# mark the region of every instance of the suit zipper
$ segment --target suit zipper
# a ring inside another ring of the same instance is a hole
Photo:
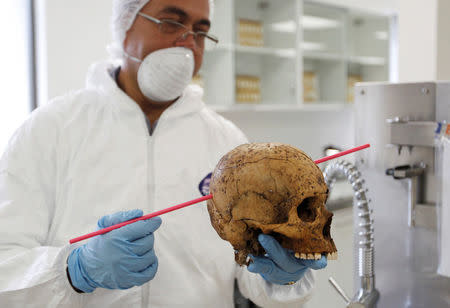
[[[153,156],[154,132],[150,136],[150,128],[148,127],[146,118],[144,118],[144,123],[146,130],[147,134],[146,138],[147,154],[147,199],[146,209],[144,209],[144,212],[150,213],[154,211],[154,154]],[[141,304],[143,308],[149,307],[149,302],[150,286],[151,282],[147,282],[142,287],[142,299]]]

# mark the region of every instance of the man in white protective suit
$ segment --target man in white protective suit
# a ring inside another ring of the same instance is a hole
[[[234,280],[244,296],[263,307],[298,307],[310,297],[314,282],[312,270],[326,267],[326,260],[300,260],[283,248],[270,235],[260,235],[259,240],[267,252],[265,256],[255,257],[249,266],[239,267],[235,261],[232,245],[220,238],[212,227],[205,203],[165,215],[161,218],[143,220],[72,245],[67,244],[70,238],[141,216],[198,197],[207,191],[208,178],[220,158],[231,149],[248,141],[239,129],[204,105],[201,88],[188,84],[200,68],[206,42],[217,43],[217,39],[209,32],[211,3],[207,0],[113,0],[112,26],[115,45],[114,54],[122,60],[119,66],[110,61],[93,65],[88,75],[86,88],[56,99],[35,111],[14,135],[0,161],[0,307],[233,307]]]

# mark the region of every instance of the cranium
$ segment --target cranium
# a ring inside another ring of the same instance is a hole
[[[278,143],[252,143],[239,146],[228,153],[220,160],[215,169],[211,179],[210,188],[213,198],[209,200],[207,204],[212,224],[221,238],[230,242],[236,251],[235,258],[240,265],[247,264],[247,254],[264,255],[265,251],[259,243],[256,237],[261,233],[273,235],[283,247],[292,251],[297,258],[318,259],[323,254],[332,259],[336,256],[336,248],[330,234],[330,228],[333,214],[324,207],[328,194],[328,190],[321,171],[317,166],[304,152],[289,145]]]

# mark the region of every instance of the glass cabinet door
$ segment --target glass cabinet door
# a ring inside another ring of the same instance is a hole
[[[233,25],[234,19],[233,15],[234,5],[234,0],[215,0],[213,15],[211,19],[211,24],[210,33],[216,36],[220,40],[216,46],[206,45],[203,60],[202,66],[197,76],[194,76],[194,82],[204,88],[204,98],[205,103],[216,108],[228,108],[233,105],[235,100],[234,89],[234,52],[233,48],[234,42]]]
[[[207,46],[201,71],[194,81],[204,87],[204,101],[220,109],[237,108],[268,109],[305,107],[314,104],[344,104],[353,100],[353,87],[356,82],[365,81],[388,81],[389,63],[389,32],[391,17],[358,12],[345,8],[323,4],[308,0],[216,0],[211,32],[219,38],[219,43],[213,50]]]
[[[348,83],[347,87],[348,91],[347,102],[353,102],[354,94],[354,84],[358,82],[381,81],[389,81],[389,63],[390,19],[389,17],[354,13],[350,13],[349,16],[347,41],[348,51]]]
[[[303,30],[303,39],[301,44],[303,57],[303,101],[305,104],[310,103],[330,103],[343,102],[346,95],[345,84],[345,72],[346,68],[345,55],[345,43],[346,11],[342,9],[308,2],[305,2],[303,6],[303,12],[301,20],[301,26]]]
[[[299,79],[297,73],[299,69],[298,38],[298,13],[299,9],[297,0],[263,0],[241,0],[235,2],[234,12],[235,46],[235,84],[236,104],[294,105],[298,103],[298,85]]]

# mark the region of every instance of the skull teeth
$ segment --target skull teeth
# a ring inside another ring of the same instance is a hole
[[[321,259],[322,255],[321,253],[302,253],[296,252],[295,255],[296,258],[300,259],[304,259],[317,260]],[[337,252],[334,252],[326,254],[327,259],[330,260],[337,260],[338,255]]]
[[[338,255],[337,252],[331,252],[333,253],[328,253],[327,255],[327,259],[330,260],[336,260],[338,259]]]
[[[309,254],[304,253],[300,253],[296,252],[295,255],[296,258],[301,259],[305,259],[318,260],[320,259],[322,255],[319,253],[307,253]]]
[[[250,256],[248,256],[247,255],[246,260],[247,265],[249,263],[251,259]]]

